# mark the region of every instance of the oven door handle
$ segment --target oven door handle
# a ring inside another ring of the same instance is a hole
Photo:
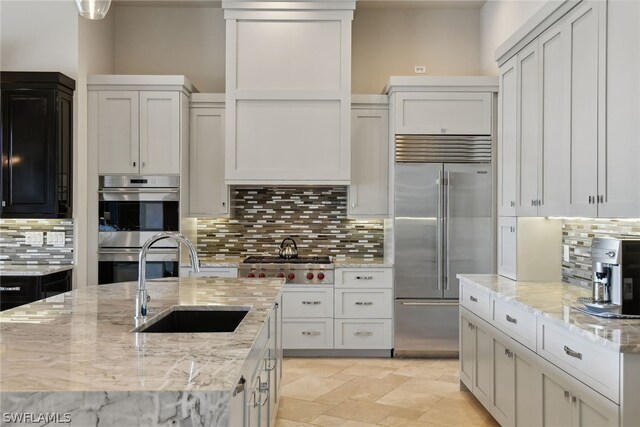
[[[99,249],[97,254],[139,254],[141,248],[129,249]],[[151,249],[147,252],[150,254],[176,254],[178,251],[177,247],[176,249]]]
[[[98,192],[100,194],[111,193],[115,194],[138,193],[178,193],[180,189],[176,188],[112,188],[108,189],[99,189]]]

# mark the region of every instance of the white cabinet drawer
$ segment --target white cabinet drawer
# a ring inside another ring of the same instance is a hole
[[[460,304],[475,314],[487,321],[491,318],[491,301],[489,293],[481,290],[476,287],[468,283],[464,280],[460,280]]]
[[[537,353],[546,359],[615,402],[619,404],[619,389],[620,361],[619,353],[605,348],[599,344],[584,339],[574,332],[564,330],[541,318],[538,321],[538,338]]]
[[[497,327],[510,336],[532,350],[536,352],[536,316],[517,307],[509,302],[494,298],[492,301],[492,319]]]
[[[307,287],[302,289],[289,289],[285,288],[283,293],[282,312],[284,318],[316,318],[333,317],[333,289],[313,287],[311,288]]]
[[[316,349],[333,348],[333,319],[283,319],[282,324],[282,345],[284,349]]]
[[[397,95],[395,111],[396,118],[395,129],[395,134],[423,134],[438,135],[442,134],[457,135],[471,134],[476,135],[490,135],[492,123],[492,97],[491,93],[467,92],[433,92],[429,93],[401,93]]]
[[[352,349],[392,349],[392,319],[370,320],[357,320],[335,319],[335,348]]]
[[[393,269],[389,267],[385,268],[335,268],[335,287],[345,287],[354,288],[358,287],[375,288],[387,288],[391,289],[393,286]]]
[[[353,289],[335,289],[335,318],[342,318],[360,319],[365,318],[392,318],[393,298],[392,289],[371,289],[367,290]]]

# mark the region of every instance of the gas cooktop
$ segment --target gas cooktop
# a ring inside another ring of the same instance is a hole
[[[290,258],[288,259],[279,257],[271,256],[250,256],[242,261],[242,263],[249,264],[331,264],[331,258],[328,256],[322,256],[304,257]]]

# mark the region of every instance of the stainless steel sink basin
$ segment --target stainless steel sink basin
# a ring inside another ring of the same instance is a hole
[[[133,330],[132,332],[149,333],[198,333],[233,332],[237,328],[248,312],[251,307],[197,307],[175,306],[170,309],[166,312]]]

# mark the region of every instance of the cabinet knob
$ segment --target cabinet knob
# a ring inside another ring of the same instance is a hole
[[[135,160],[132,164],[133,167],[136,167],[136,163]]]

